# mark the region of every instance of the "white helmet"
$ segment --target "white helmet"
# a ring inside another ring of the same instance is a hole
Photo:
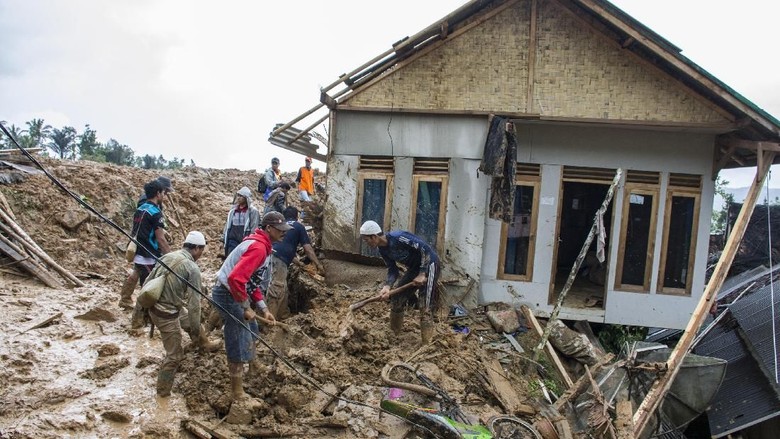
[[[360,229],[360,235],[377,235],[382,233],[381,227],[374,221],[368,221],[364,222]]]

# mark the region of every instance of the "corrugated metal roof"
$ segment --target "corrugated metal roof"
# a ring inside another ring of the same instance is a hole
[[[762,288],[750,294],[731,306],[731,312],[745,333],[753,353],[757,356],[765,371],[769,374],[768,379],[773,383],[776,390],[778,378],[776,370],[780,357],[776,355],[776,347],[780,339],[775,331],[780,329],[773,325],[772,316],[772,285],[767,285]],[[778,317],[778,303],[780,303],[780,290],[774,294],[775,319]]]

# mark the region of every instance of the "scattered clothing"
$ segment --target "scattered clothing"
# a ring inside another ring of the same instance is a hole
[[[507,117],[493,116],[491,120],[489,129],[484,148],[483,157],[479,170],[488,175],[492,176],[490,201],[489,206],[489,217],[509,224],[512,219],[514,208],[515,178],[517,157],[517,138],[514,126]]]

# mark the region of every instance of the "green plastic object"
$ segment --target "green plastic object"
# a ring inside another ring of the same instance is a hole
[[[469,425],[458,422],[440,414],[432,409],[424,408],[393,400],[383,400],[380,404],[381,408],[389,412],[404,418],[415,424],[419,424],[432,432],[438,437],[445,439],[492,439],[492,435],[486,427],[479,425]]]

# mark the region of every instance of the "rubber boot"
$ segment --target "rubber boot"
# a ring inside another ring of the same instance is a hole
[[[430,317],[422,317],[420,322],[421,340],[422,344],[425,345],[431,342],[434,332],[434,325]]]
[[[229,370],[231,386],[231,397],[233,402],[248,398],[249,396],[244,392],[243,385],[243,363],[229,363]]]
[[[158,396],[165,397],[170,396],[171,391],[174,381],[175,372],[167,370],[160,370],[158,373],[156,388],[157,394]]]
[[[401,333],[403,328],[404,311],[397,312],[395,311],[391,311],[390,316],[390,328],[393,332],[393,333],[397,335]]]
[[[212,309],[209,315],[205,329],[207,335],[212,331],[221,327],[223,323],[220,313],[216,309]]]
[[[134,305],[132,299],[132,295],[138,282],[138,274],[134,269],[131,274],[127,278],[123,284],[120,292],[120,296],[119,307],[126,309],[133,309]]]
[[[208,339],[207,333],[203,325],[201,325],[201,329],[197,340],[199,349],[204,352],[213,352],[217,350],[221,347],[221,342],[217,341],[213,341],[213,342]]]

